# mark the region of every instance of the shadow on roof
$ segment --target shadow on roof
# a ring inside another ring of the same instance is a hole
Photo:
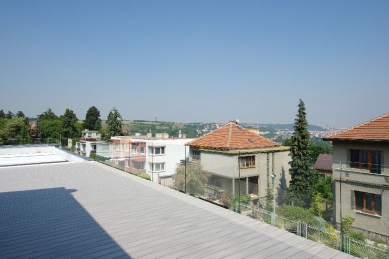
[[[90,258],[95,257],[117,257],[130,258],[120,246],[112,239],[77,201],[71,194],[77,190],[62,188],[45,189],[0,193],[0,258],[22,257],[25,258],[37,257],[41,258],[68,257],[73,257],[85,256]]]

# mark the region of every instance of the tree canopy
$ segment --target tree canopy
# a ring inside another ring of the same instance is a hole
[[[97,131],[101,129],[101,125],[100,112],[95,106],[93,106],[89,108],[86,114],[85,120],[83,125],[84,129],[93,130]]]
[[[203,195],[204,191],[205,184],[207,184],[210,177],[212,174],[202,169],[201,165],[197,164],[192,165],[188,165],[186,169],[186,191],[192,194]],[[176,173],[172,177],[175,183],[175,188],[181,190],[185,190],[185,165],[178,165],[176,169]]]
[[[64,115],[61,116],[62,126],[63,127],[62,132],[63,137],[68,138],[77,137],[79,134],[77,127],[77,122],[78,120],[75,113],[71,110],[67,108],[65,111]]]
[[[38,115],[38,119],[41,120],[53,120],[58,118],[52,110],[51,108],[48,108],[47,111],[43,112],[42,114]]]
[[[106,124],[107,126],[107,137],[108,139],[113,136],[120,136],[123,134],[122,131],[122,118],[120,114],[116,108],[113,108],[113,110],[111,110],[107,118]]]

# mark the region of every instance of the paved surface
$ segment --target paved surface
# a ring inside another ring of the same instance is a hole
[[[227,210],[198,199],[100,164],[87,162],[83,163],[42,165],[23,167],[0,168],[0,258],[114,258],[118,257],[129,258],[346,258],[353,257],[250,218]]]

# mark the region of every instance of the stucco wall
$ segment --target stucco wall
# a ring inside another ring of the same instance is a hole
[[[336,223],[340,223],[341,217],[350,216],[355,218],[354,227],[383,235],[389,236],[389,170],[385,163],[389,161],[389,145],[384,143],[342,142],[333,142],[333,176],[335,180],[334,186],[335,190],[334,215]],[[356,168],[350,168],[349,163],[349,149],[357,149],[381,151],[381,174],[375,174],[371,173],[367,170]],[[377,215],[372,215],[355,210],[355,201],[352,195],[354,191],[358,191],[381,195],[381,216]]]
[[[289,169],[290,167],[288,162],[290,161],[289,151],[280,151],[282,152],[268,153],[259,153],[241,156],[248,156],[255,155],[255,168],[240,168],[240,177],[243,178],[255,176],[259,176],[259,197],[265,197],[269,179],[271,185],[272,183],[272,178],[267,176],[274,173],[276,175],[275,182],[275,191],[285,190],[289,184],[290,178]],[[232,155],[202,151],[201,154],[201,164],[205,170],[223,177],[230,179],[239,179],[239,155]],[[231,185],[226,183],[225,182],[223,188],[232,189],[232,180]],[[244,180],[241,184],[241,190],[246,190],[246,184]],[[237,181],[235,185],[235,191],[237,191],[239,182]],[[268,155],[269,153],[269,166],[268,163]],[[274,159],[274,167],[273,164],[273,157]]]

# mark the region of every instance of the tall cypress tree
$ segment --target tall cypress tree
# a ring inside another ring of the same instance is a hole
[[[304,102],[300,99],[298,112],[296,116],[294,129],[294,133],[291,139],[290,153],[292,160],[289,162],[291,167],[290,169],[291,177],[290,186],[288,191],[300,196],[311,196],[313,188],[317,181],[317,173],[311,169],[312,163],[310,157],[309,145],[310,135],[308,129],[308,123],[306,117],[306,111]]]

